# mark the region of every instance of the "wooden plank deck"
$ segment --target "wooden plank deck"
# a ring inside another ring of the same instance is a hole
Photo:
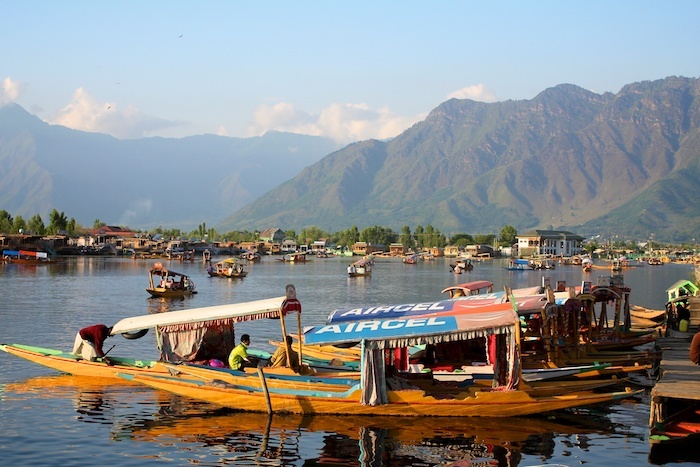
[[[657,422],[661,422],[675,412],[672,407],[674,402],[681,402],[700,401],[700,366],[696,365],[690,361],[689,356],[690,343],[694,334],[699,330],[693,327],[687,334],[687,338],[659,338],[656,345],[663,350],[659,371],[659,378],[651,392],[650,419],[650,426]]]

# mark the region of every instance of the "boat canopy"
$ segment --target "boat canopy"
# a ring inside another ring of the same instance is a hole
[[[285,315],[292,312],[302,312],[298,300],[289,301],[283,296],[279,297],[248,302],[199,308],[138,316],[122,319],[113,326],[111,335],[126,333],[163,326],[181,325],[193,327],[205,322],[228,319],[234,322],[239,322],[267,318],[278,318],[281,308]]]
[[[22,256],[27,257],[34,257],[44,259],[48,259],[48,254],[45,252],[40,252],[29,250],[3,250],[3,255],[10,257],[11,256],[18,257],[18,258]]]
[[[700,293],[700,288],[691,281],[689,280],[679,280],[671,286],[666,290],[668,298],[668,301],[672,301],[680,297],[687,296],[698,296]]]
[[[363,341],[366,348],[375,349],[396,348],[472,339],[497,334],[512,334],[518,320],[517,314],[510,303],[491,304],[480,307],[462,306],[459,300],[445,300],[431,303],[396,305],[381,307],[360,308],[346,311],[345,316],[355,316],[355,321],[333,322],[324,326],[315,326],[305,330],[304,339],[306,344],[315,344],[334,345]],[[394,318],[387,318],[387,313],[397,312]],[[345,313],[335,313],[335,320]],[[359,321],[363,312],[365,319]]]
[[[155,263],[153,267],[149,272],[151,275],[164,277],[171,276],[176,277],[174,276],[188,277],[186,274],[177,272],[172,270],[170,270],[163,266],[162,263]]]

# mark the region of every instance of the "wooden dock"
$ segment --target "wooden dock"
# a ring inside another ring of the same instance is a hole
[[[662,422],[675,413],[682,407],[694,401],[700,401],[700,366],[691,362],[689,358],[690,343],[694,334],[699,331],[697,327],[691,327],[687,335],[681,338],[673,337],[659,338],[656,345],[662,349],[662,357],[659,370],[659,378],[651,392],[650,417],[650,426],[658,422]]]

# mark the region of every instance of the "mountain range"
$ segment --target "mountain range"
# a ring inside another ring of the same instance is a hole
[[[700,175],[700,79],[670,76],[660,80],[627,84],[617,93],[598,94],[568,83],[544,90],[533,99],[490,103],[452,99],[441,104],[424,119],[390,141],[367,140],[339,148],[330,140],[319,137],[271,132],[256,138],[234,138],[206,135],[183,138],[150,138],[126,140],[46,124],[14,103],[0,108],[0,207],[17,216],[47,215],[53,207],[89,226],[94,219],[133,228],[176,227],[188,230],[203,222],[221,232],[232,230],[299,229],[313,225],[332,232],[352,227],[386,226],[399,232],[402,226],[432,225],[445,233],[497,233],[508,224],[520,232],[536,228],[568,230],[581,234],[643,239],[653,236],[660,241],[693,241],[698,233],[700,210],[693,199]]]
[[[568,230],[584,235],[644,239],[653,237],[670,241],[690,241],[697,235],[700,210],[694,197],[700,175],[700,80],[693,78],[673,77],[625,85],[618,93],[597,94],[571,84],[562,84],[545,90],[531,100],[490,103],[451,99],[438,106],[426,118],[390,141],[366,141],[352,144],[326,157],[221,222],[225,229],[249,229],[273,225],[296,226],[314,225],[336,232],[351,226],[385,225],[399,231],[402,226],[431,225],[446,233],[497,233],[508,224],[520,232],[534,228]]]
[[[39,213],[47,223],[49,212],[54,208],[90,228],[96,218],[108,224],[150,229],[155,227],[178,228],[188,231],[203,223],[210,227],[325,156],[340,146],[330,139],[289,133],[269,132],[258,138],[235,138],[212,135],[193,136],[179,139],[158,137],[128,140],[120,140],[104,134],[83,132],[45,123],[15,104],[0,107],[0,207],[14,216],[21,215],[26,219]]]

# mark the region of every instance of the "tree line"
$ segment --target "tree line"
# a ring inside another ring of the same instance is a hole
[[[358,242],[388,246],[393,243],[399,243],[410,249],[437,247],[443,247],[447,245],[493,244],[497,242],[505,246],[514,244],[517,234],[516,229],[510,225],[503,227],[497,239],[495,234],[472,235],[467,233],[457,233],[448,238],[440,229],[429,224],[416,226],[413,230],[407,224],[397,233],[390,228],[376,225],[360,229],[355,225],[347,229],[336,232],[328,232],[316,226],[305,227],[298,233],[292,229],[285,231],[285,237],[294,240],[299,244],[309,244],[324,238],[328,244],[350,246]],[[22,233],[38,235],[55,235],[61,233],[71,236],[87,234],[90,229],[99,229],[107,224],[96,218],[91,228],[85,228],[64,213],[54,209],[50,212],[48,227],[38,213],[27,220],[20,215],[13,216],[5,210],[0,210],[0,232],[5,234]],[[136,230],[140,234],[152,236],[159,234],[167,238],[195,238],[205,241],[234,242],[259,241],[261,231],[235,231],[220,233],[203,222],[190,232],[159,227],[148,230]]]

